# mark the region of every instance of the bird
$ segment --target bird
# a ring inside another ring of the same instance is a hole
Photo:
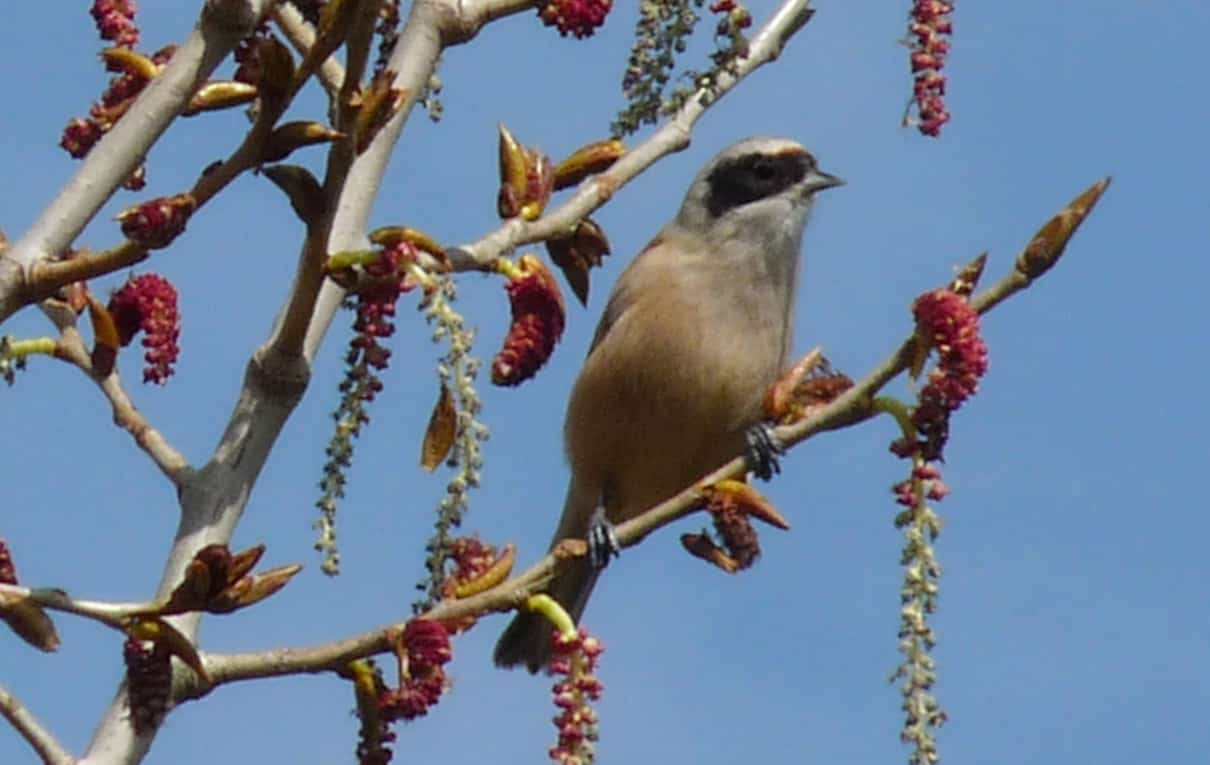
[[[545,589],[578,622],[610,551],[599,547],[612,539],[611,525],[624,522],[680,492],[713,469],[767,438],[771,431],[762,424],[764,395],[784,370],[790,346],[803,232],[817,192],[845,184],[842,179],[818,169],[815,158],[800,144],[787,138],[750,137],[731,145],[709,160],[692,181],[678,213],[632,261],[615,283],[568,401],[564,429],[564,446],[571,473],[562,514],[550,547],[568,538],[589,540],[590,556],[569,560]],[[505,668],[523,665],[534,674],[550,662],[552,625],[541,615],[520,609],[499,639],[494,652],[494,663]]]

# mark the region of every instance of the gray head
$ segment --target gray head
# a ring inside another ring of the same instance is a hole
[[[740,141],[723,150],[708,162],[692,183],[677,218],[678,223],[692,230],[709,234],[717,240],[736,238],[800,237],[815,192],[844,184],[843,180],[818,169],[814,157],[801,145],[789,139],[769,137],[752,137]]]

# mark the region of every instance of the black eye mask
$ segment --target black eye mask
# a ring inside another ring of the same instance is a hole
[[[710,174],[707,179],[710,189],[706,202],[707,209],[713,217],[718,217],[727,211],[758,200],[774,196],[802,181],[814,165],[814,160],[810,155],[798,152],[788,152],[779,154],[749,154],[723,163]]]

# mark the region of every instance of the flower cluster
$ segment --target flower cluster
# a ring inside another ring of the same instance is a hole
[[[739,508],[725,507],[713,512],[714,527],[725,548],[736,563],[739,570],[749,568],[760,555],[759,536],[746,515]]]
[[[360,659],[350,662],[345,675],[353,681],[359,721],[358,741],[355,753],[358,765],[389,765],[394,753],[388,746],[397,739],[388,722],[379,713],[378,699],[386,688],[381,669],[373,659]]]
[[[940,501],[950,494],[950,488],[942,482],[940,470],[934,465],[927,463],[923,463],[913,468],[910,478],[895,484],[892,488],[892,492],[896,495],[896,501],[899,505],[910,508],[917,505],[921,497],[934,501]]]
[[[562,765],[587,765],[595,760],[593,744],[598,738],[598,716],[591,703],[599,700],[604,687],[595,672],[604,647],[600,640],[581,629],[566,635],[555,629],[552,642],[553,656],[549,665],[551,673],[560,677],[554,684],[552,690],[555,705],[560,711],[553,721],[558,730],[558,741],[549,751],[550,758]]]
[[[897,515],[895,523],[906,535],[900,559],[904,569],[900,597],[901,601],[898,650],[903,657],[892,678],[902,680],[900,690],[905,718],[900,738],[913,748],[908,760],[913,765],[934,765],[939,759],[934,730],[946,722],[946,715],[932,691],[936,681],[935,661],[931,653],[936,644],[936,634],[929,620],[937,607],[941,569],[932,544],[940,532],[941,520],[927,501],[939,501],[950,493],[938,469],[914,455],[910,477],[892,487],[897,503],[905,508]]]
[[[611,126],[611,131],[616,137],[633,133],[643,125],[656,123],[662,114],[667,114],[671,99],[664,98],[667,84],[678,80],[674,75],[677,55],[685,51],[699,19],[691,0],[675,0],[671,2],[644,2],[638,4],[639,18],[636,24],[635,37],[622,82],[622,88],[628,104],[619,114]]]
[[[709,6],[710,11],[720,16],[715,30],[716,37],[725,38],[735,38],[742,34],[742,30],[746,29],[751,26],[752,20],[751,14],[745,6],[735,0],[718,0]]]
[[[918,431],[917,444],[899,444],[898,454],[919,448],[924,461],[940,460],[948,436],[949,416],[977,391],[978,381],[988,370],[988,349],[979,332],[978,314],[963,296],[950,289],[939,289],[921,295],[914,303],[913,311],[917,324],[917,337],[939,355],[938,364],[929,374],[911,418]]]
[[[447,544],[447,560],[452,563],[452,569],[441,586],[441,596],[446,599],[458,599],[468,597],[487,590],[503,581],[509,575],[515,562],[516,548],[511,544],[505,545],[502,550],[475,537],[457,537]],[[469,615],[455,622],[446,622],[447,629],[452,633],[458,633],[470,628],[477,621],[475,616]]]
[[[492,383],[504,386],[514,386],[530,378],[547,362],[563,332],[565,321],[565,305],[556,280],[544,263],[535,256],[523,255],[516,267],[504,260],[501,267],[510,278],[505,287],[510,301],[512,321],[502,348],[494,358],[492,366]]]
[[[197,207],[196,199],[189,192],[166,197],[156,198],[130,207],[118,213],[116,217],[120,224],[123,234],[134,243],[148,249],[161,249],[166,247],[183,232],[190,217]]]
[[[130,279],[112,296],[107,307],[117,327],[121,346],[128,346],[139,330],[144,333],[142,344],[146,351],[143,381],[164,384],[174,371],[173,367],[179,355],[180,318],[176,290],[168,280],[156,274],[145,274]]]
[[[168,648],[157,642],[129,638],[124,644],[123,649],[126,667],[127,699],[132,727],[138,735],[144,735],[154,730],[160,723],[167,709],[172,683],[171,654]]]
[[[545,25],[557,27],[561,35],[565,36],[570,33],[577,38],[585,38],[593,35],[596,29],[602,26],[612,7],[612,0],[549,0],[539,10],[539,15]]]
[[[676,73],[677,59],[687,50],[700,18],[698,10],[706,4],[706,0],[662,0],[638,3],[639,18],[636,24],[635,37],[621,85],[627,102],[611,125],[611,132],[618,137],[636,132],[642,125],[656,123],[662,116],[671,116],[700,93],[706,103],[714,98],[722,72],[734,73],[737,62],[748,55],[749,44],[744,32],[751,24],[751,16],[740,0],[715,0],[708,8],[720,17],[714,30],[714,49],[709,55],[710,67],[704,71],[688,69]]]
[[[385,370],[389,364],[391,351],[379,342],[394,335],[395,327],[393,320],[399,296],[416,285],[405,277],[406,266],[416,261],[416,249],[406,241],[380,250],[378,261],[365,266],[365,273],[374,279],[356,294],[354,330],[355,334],[345,361],[352,366],[362,363],[375,370]],[[381,383],[376,379],[366,388],[364,400],[372,401],[376,393],[381,390]]]
[[[158,66],[166,62],[175,51],[175,46],[167,46],[154,54],[150,59],[144,56],[122,48],[111,49],[103,55],[107,70],[118,74],[111,81],[99,100],[91,106],[87,118],[72,118],[64,129],[60,141],[60,146],[76,159],[84,157],[100,139],[125,113],[154,75]],[[139,190],[145,186],[145,166],[139,166],[124,183],[128,190]]]
[[[918,130],[925,135],[935,137],[939,135],[941,127],[951,118],[944,101],[946,78],[942,71],[950,45],[948,38],[953,32],[951,16],[954,5],[946,0],[913,0],[909,23],[910,66],[914,77],[913,98],[918,115],[916,123]]]
[[[422,307],[426,322],[432,326],[431,340],[446,347],[437,365],[437,374],[441,384],[448,387],[453,397],[457,425],[454,443],[445,463],[454,471],[438,504],[433,533],[426,543],[425,568],[428,576],[416,586],[426,595],[412,605],[417,614],[428,609],[442,596],[447,561],[457,543],[452,531],[461,525],[470,504],[471,490],[479,486],[483,460],[483,445],[490,431],[480,418],[482,404],[476,382],[482,362],[472,354],[475,333],[455,306],[457,294],[455,280],[448,274],[434,280],[432,289],[426,290]]]
[[[935,662],[931,654],[937,639],[929,618],[937,606],[941,569],[932,546],[941,529],[941,519],[928,503],[942,501],[950,492],[934,462],[942,459],[948,433],[950,414],[976,392],[979,379],[988,369],[988,350],[979,333],[978,314],[967,301],[986,260],[980,257],[964,268],[948,288],[930,291],[918,297],[912,308],[917,323],[915,368],[935,349],[939,359],[920,392],[917,405],[910,410],[893,399],[879,399],[880,408],[895,415],[904,435],[890,445],[893,453],[912,462],[909,476],[891,488],[901,509],[894,522],[904,533],[899,642],[902,659],[892,679],[902,679],[900,688],[904,718],[901,739],[913,747],[908,760],[913,765],[934,765],[939,759],[934,732],[947,718],[932,690],[936,680]]]
[[[326,450],[328,458],[320,485],[322,494],[317,504],[322,513],[317,525],[320,530],[320,538],[315,547],[326,555],[321,567],[326,574],[335,575],[339,569],[339,557],[336,546],[335,519],[337,500],[344,496],[345,470],[352,462],[353,442],[369,419],[366,407],[384,387],[378,374],[389,365],[391,351],[381,341],[392,336],[395,330],[394,317],[399,296],[417,286],[407,272],[418,256],[415,246],[400,238],[374,252],[374,260],[362,265],[364,281],[355,284],[356,274],[335,272],[329,275],[341,283],[348,276],[350,286],[355,286],[357,292],[346,300],[345,306],[354,308],[353,336],[345,356],[346,372],[340,385],[341,399],[333,416],[337,426]]]
[[[138,43],[139,30],[133,18],[138,9],[134,0],[95,0],[91,9],[91,14],[96,24],[100,37],[118,46],[132,48]]]
[[[395,689],[382,689],[378,700],[379,714],[384,721],[411,720],[426,714],[431,706],[436,704],[448,685],[443,665],[451,659],[452,651],[447,630],[440,622],[417,618],[407,622],[396,646],[396,652],[399,663],[399,687]]]
[[[495,546],[484,542],[476,537],[460,537],[451,541],[450,548],[450,556],[454,569],[444,588],[453,596],[460,585],[476,580],[482,576],[498,562],[499,556]]]

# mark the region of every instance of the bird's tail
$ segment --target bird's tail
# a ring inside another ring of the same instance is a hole
[[[546,667],[552,654],[552,624],[541,614],[525,611],[519,611],[505,630],[494,649],[494,661],[497,666],[508,668],[523,664],[533,674]],[[570,562],[568,568],[551,583],[548,594],[567,610],[574,621],[578,622],[597,579],[598,571],[593,569],[586,559],[581,558]]]
[[[540,614],[520,610],[507,627],[495,647],[494,661],[497,666],[508,668],[524,664],[531,673],[536,673],[548,664],[552,650],[551,640],[553,625]],[[561,605],[578,624],[600,572],[591,566],[585,557],[565,562],[565,568],[550,584],[546,592]],[[551,548],[564,538],[584,538],[591,513],[597,502],[597,497],[579,489],[574,480],[569,485],[562,518],[551,543]]]

